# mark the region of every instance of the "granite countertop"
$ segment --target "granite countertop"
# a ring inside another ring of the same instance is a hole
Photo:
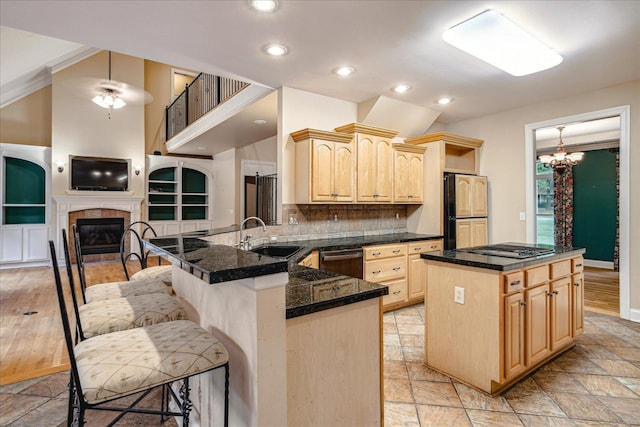
[[[496,256],[491,256],[465,252],[458,250],[449,250],[425,253],[421,253],[421,258],[429,260],[455,264],[466,266],[502,271],[508,271],[517,270],[543,263],[581,255],[585,252],[585,248],[564,247],[544,245],[537,245],[518,243],[509,243],[523,246],[544,248],[545,249],[553,249],[553,253],[521,259]]]
[[[300,250],[296,251],[289,259],[270,257],[224,245],[215,244],[201,239],[212,235],[237,230],[236,226],[223,229],[200,231],[149,239],[144,242],[148,249],[169,256],[179,263],[181,268],[210,284],[289,271],[289,281],[286,287],[286,318],[292,318],[389,294],[388,287],[347,276],[304,267],[297,265],[301,260],[314,250],[330,250],[349,249],[372,245],[441,239],[441,235],[406,233],[308,240],[292,242],[274,242],[262,246],[300,246]]]

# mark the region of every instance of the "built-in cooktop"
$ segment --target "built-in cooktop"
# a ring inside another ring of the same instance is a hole
[[[494,245],[489,245],[476,247],[457,249],[458,252],[462,252],[471,253],[489,256],[495,256],[511,258],[523,259],[546,255],[553,254],[555,250],[548,248],[526,246],[511,244],[496,244]]]

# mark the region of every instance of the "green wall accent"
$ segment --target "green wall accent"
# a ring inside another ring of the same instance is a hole
[[[616,232],[617,198],[615,160],[615,154],[605,150],[586,151],[583,160],[573,168],[574,178],[574,219],[573,246],[586,248],[585,258],[594,260],[613,261]]]
[[[5,157],[5,188],[6,192],[4,204],[45,204],[45,186],[46,182],[44,169],[35,163],[17,158]]]

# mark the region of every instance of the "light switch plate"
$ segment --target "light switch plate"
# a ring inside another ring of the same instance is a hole
[[[525,219],[525,212],[521,212],[520,211],[519,216],[520,221],[524,221]]]
[[[464,304],[464,288],[456,286],[454,290],[454,302],[461,304]]]

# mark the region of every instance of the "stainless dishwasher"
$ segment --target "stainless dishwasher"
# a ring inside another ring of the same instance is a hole
[[[319,269],[323,271],[332,272],[341,274],[361,279],[363,278],[363,250],[360,248],[356,249],[352,249],[325,251],[320,251],[319,256]]]

